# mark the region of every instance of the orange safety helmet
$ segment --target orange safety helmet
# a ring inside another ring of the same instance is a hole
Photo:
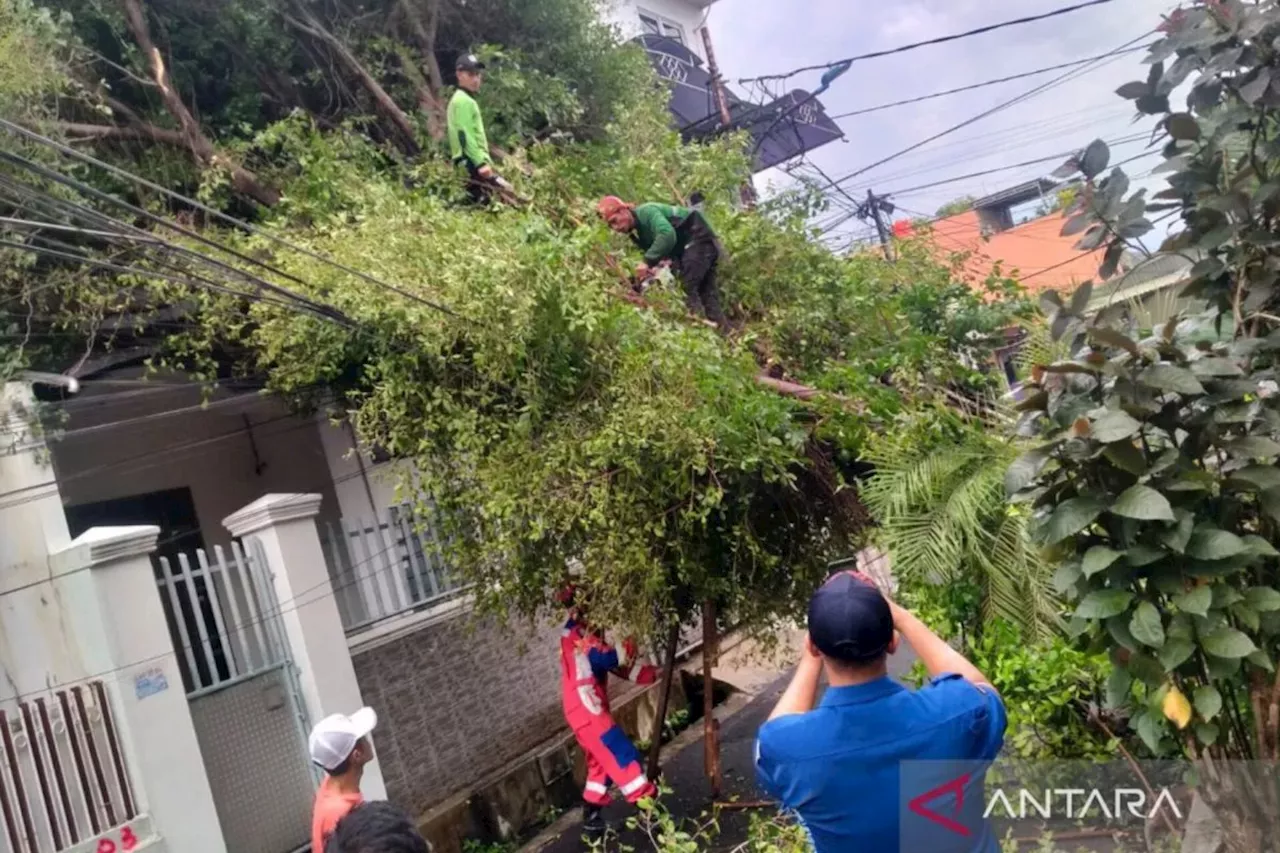
[[[607,221],[613,216],[619,212],[625,210],[633,210],[634,206],[625,202],[621,199],[615,196],[605,196],[597,203],[597,211],[601,217]]]

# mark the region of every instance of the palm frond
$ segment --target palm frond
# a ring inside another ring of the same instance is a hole
[[[907,440],[882,439],[869,456],[877,472],[860,492],[878,523],[877,543],[889,556],[900,579],[945,584],[966,577],[980,584],[984,592],[984,618],[1002,618],[1019,627],[1029,641],[1060,631],[1058,608],[1049,580],[1051,571],[1027,539],[1025,514],[1008,506],[1003,485],[1005,471],[1021,450],[1018,446],[975,432],[966,435],[960,442],[924,452]]]

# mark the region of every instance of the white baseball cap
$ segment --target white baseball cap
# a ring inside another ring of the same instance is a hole
[[[309,752],[312,761],[326,771],[331,771],[347,760],[360,740],[370,734],[377,724],[377,714],[372,708],[364,707],[350,715],[334,714],[320,721],[313,729],[309,737]]]

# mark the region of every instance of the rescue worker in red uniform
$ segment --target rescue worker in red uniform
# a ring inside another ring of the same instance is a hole
[[[584,790],[584,832],[591,837],[601,835],[605,828],[601,810],[611,802],[610,785],[615,785],[630,804],[657,795],[657,788],[646,776],[637,749],[611,717],[608,694],[608,677],[611,672],[641,685],[657,681],[657,669],[650,665],[635,666],[636,642],[628,637],[620,651],[607,643],[602,632],[587,624],[581,609],[575,605],[575,589],[571,584],[560,593],[559,600],[568,610],[568,617],[562,632],[560,658],[563,706],[566,719],[586,757],[587,778]]]

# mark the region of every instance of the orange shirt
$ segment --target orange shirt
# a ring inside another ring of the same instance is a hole
[[[346,793],[338,790],[332,778],[326,776],[317,791],[313,810],[312,833],[312,853],[323,853],[325,843],[339,821],[355,807],[365,801],[361,793]]]

